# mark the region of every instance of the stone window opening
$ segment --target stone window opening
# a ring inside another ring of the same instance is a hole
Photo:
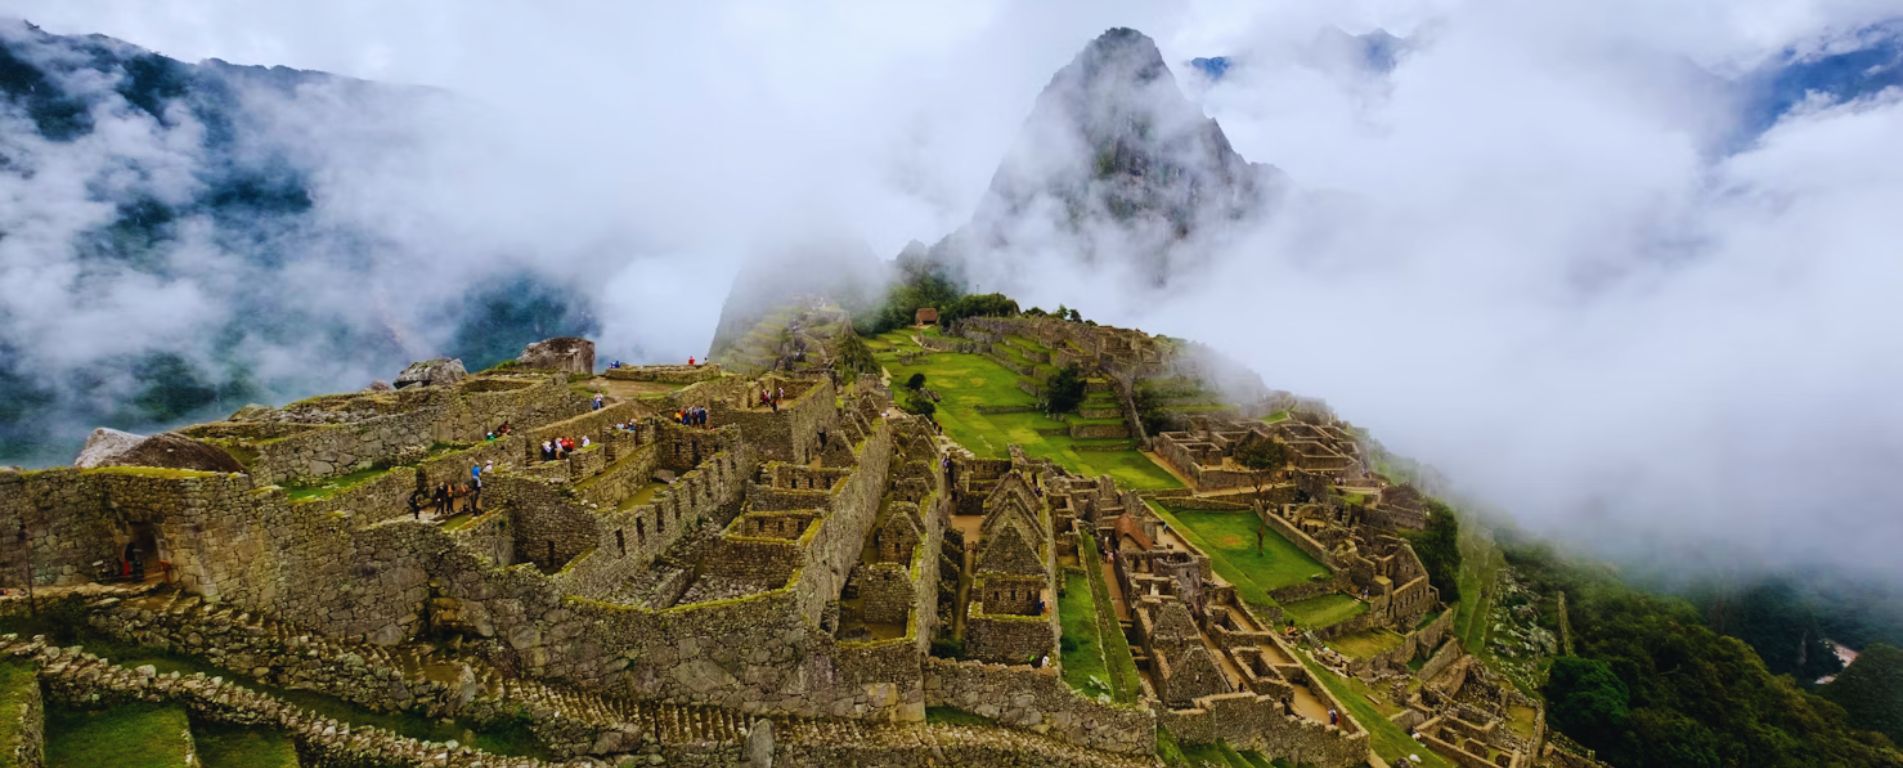
[[[615,530],[615,539],[620,556],[625,557],[626,553],[625,537],[622,529]]]
[[[645,521],[640,519],[636,519],[637,537],[637,542],[645,544]]]
[[[548,563],[549,561],[551,569],[556,562],[555,551],[555,544],[552,539],[545,541]]]

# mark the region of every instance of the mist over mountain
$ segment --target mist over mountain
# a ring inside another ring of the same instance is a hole
[[[277,399],[388,378],[407,360],[441,351],[479,367],[513,355],[528,340],[595,329],[589,308],[555,280],[528,270],[459,265],[456,253],[419,253],[403,231],[428,213],[363,211],[357,178],[404,172],[404,153],[422,152],[430,141],[418,118],[452,106],[452,96],[428,89],[375,83],[280,67],[235,66],[218,60],[189,64],[102,36],[58,36],[14,19],[0,22],[0,199],[0,381],[0,461],[67,461],[92,425],[140,430],[228,411],[252,400]],[[408,274],[421,283],[390,284],[393,274]],[[444,257],[440,265],[417,265],[423,256]]]
[[[1137,286],[1165,287],[1177,272],[1206,266],[1217,243],[1238,223],[1266,216],[1280,191],[1281,175],[1274,167],[1247,161],[1232,147],[1220,126],[1184,95],[1153,40],[1137,30],[1115,27],[1090,42],[1041,92],[968,223],[936,246],[932,256],[975,283],[997,283],[1023,267],[1023,261],[1056,259],[1080,269],[1106,270],[1125,276]]]

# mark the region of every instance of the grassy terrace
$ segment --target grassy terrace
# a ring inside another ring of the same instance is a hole
[[[1245,602],[1258,607],[1280,606],[1267,594],[1270,590],[1297,583],[1326,574],[1326,568],[1271,529],[1265,532],[1262,551],[1258,553],[1255,545],[1258,522],[1249,512],[1186,510],[1173,512],[1153,501],[1149,504],[1153,511],[1188,541],[1209,556],[1217,573],[1234,585]]]
[[[80,711],[54,707],[48,708],[46,727],[46,768],[185,768],[193,752],[189,721],[183,708],[135,704],[118,706],[102,711]]]
[[[1468,652],[1485,657],[1487,653],[1487,639],[1491,626],[1489,616],[1493,591],[1499,569],[1504,567],[1504,558],[1492,538],[1492,534],[1470,516],[1462,516],[1457,545],[1461,555],[1461,566],[1456,578],[1462,598],[1455,607],[1454,631]]]
[[[1332,626],[1367,612],[1369,605],[1346,594],[1335,593],[1282,604],[1285,611],[1300,625],[1317,628]]]
[[[1410,765],[1409,755],[1417,755],[1422,759],[1420,765],[1432,768],[1455,768],[1452,764],[1410,737],[1404,729],[1388,719],[1385,714],[1373,704],[1373,700],[1357,681],[1346,680],[1307,658],[1305,654],[1298,654],[1303,665],[1330,693],[1340,700],[1351,716],[1368,731],[1372,750],[1391,765]]]
[[[1385,628],[1343,635],[1328,642],[1331,647],[1352,658],[1369,658],[1393,649],[1404,641],[1404,636]]]
[[[1031,457],[1052,460],[1069,470],[1087,476],[1109,475],[1122,484],[1135,489],[1166,489],[1182,487],[1176,479],[1124,440],[1127,450],[1108,450],[1105,440],[1076,440],[1063,433],[1068,424],[1035,411],[1036,399],[1019,388],[1019,375],[983,355],[941,352],[925,353],[912,339],[913,330],[901,329],[868,340],[868,344],[897,387],[915,373],[925,373],[925,386],[940,396],[935,417],[947,434],[980,457],[1007,458],[1009,446],[1018,445]],[[979,406],[1025,408],[1025,413],[979,413]],[[911,365],[899,361],[901,351],[921,355]],[[921,333],[936,334],[935,328]]]
[[[418,714],[373,712],[335,697],[311,691],[282,689],[258,683],[245,674],[215,666],[200,658],[122,644],[60,623],[43,613],[39,618],[9,617],[0,621],[0,634],[12,632],[24,635],[44,634],[64,644],[78,644],[87,651],[128,669],[150,664],[161,674],[177,671],[182,675],[197,673],[220,677],[239,685],[266,693],[316,713],[355,726],[374,726],[413,738],[439,742],[451,739],[497,755],[548,758],[549,754],[524,724],[512,723],[503,727],[484,726],[470,721],[431,718]],[[76,712],[72,725],[105,730],[96,733],[87,730],[88,738],[107,738],[124,729],[144,727],[143,721],[115,722],[108,718],[98,724]],[[110,761],[57,763],[52,760],[54,730],[48,722],[49,766],[145,766],[142,762],[121,763]],[[214,734],[233,737],[232,750],[244,751],[268,748],[251,742],[268,741],[268,733],[252,738],[237,734]],[[95,753],[74,747],[79,757],[91,759]],[[204,768],[219,768],[208,760]],[[238,763],[248,768],[254,763]]]
[[[243,728],[207,723],[194,723],[193,730],[203,768],[299,768],[300,764],[292,741],[289,737],[277,732],[252,728]]]
[[[1071,687],[1088,696],[1107,695],[1111,690],[1109,673],[1105,661],[1099,628],[1097,608],[1089,581],[1082,570],[1065,570],[1064,575],[1064,589],[1059,600],[1059,616],[1062,633],[1061,670],[1063,678]]]
[[[1120,703],[1134,703],[1142,696],[1142,686],[1134,659],[1115,613],[1109,586],[1105,581],[1102,568],[1096,564],[1102,560],[1093,536],[1084,536],[1080,538],[1082,556],[1086,560],[1084,576],[1095,606],[1095,614],[1098,618],[1097,627],[1114,700]]]
[[[9,659],[0,661],[0,712],[10,716],[24,706],[38,682],[32,667],[24,662]],[[12,755],[19,744],[19,733],[12,728],[0,727],[0,755]]]

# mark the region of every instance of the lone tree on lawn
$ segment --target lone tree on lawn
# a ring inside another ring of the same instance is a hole
[[[1286,446],[1273,438],[1252,431],[1233,451],[1233,458],[1240,464],[1250,470],[1250,480],[1255,492],[1253,506],[1257,516],[1256,537],[1258,555],[1263,551],[1265,535],[1261,496],[1265,482],[1289,462],[1289,452]]]
[[[1075,412],[1085,397],[1085,381],[1077,365],[1073,364],[1066,366],[1050,376],[1046,383],[1046,406],[1049,412],[1053,414]]]
[[[916,391],[921,389],[924,385],[926,378],[924,372],[915,372],[905,381],[905,388]]]

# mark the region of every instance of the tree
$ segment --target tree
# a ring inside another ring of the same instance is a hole
[[[1822,695],[1844,708],[1852,725],[1883,733],[1898,743],[1903,743],[1903,650],[1884,644],[1867,646],[1852,664],[1834,680],[1822,688]]]
[[[834,366],[845,377],[878,372],[879,366],[870,349],[858,335],[848,330],[841,333],[838,344],[838,356]]]
[[[1431,584],[1439,591],[1441,599],[1448,604],[1456,603],[1460,598],[1458,575],[1462,562],[1458,544],[1459,524],[1453,510],[1437,501],[1428,501],[1429,514],[1426,529],[1407,537],[1426,570]]]
[[[934,416],[936,408],[935,403],[921,392],[915,391],[909,393],[901,405],[902,409],[910,413],[930,418]]]
[[[1068,365],[1051,375],[1046,382],[1045,391],[1046,409],[1053,414],[1075,412],[1085,397],[1085,383],[1081,372],[1076,364]]]
[[[1264,484],[1271,478],[1274,472],[1283,468],[1289,463],[1290,453],[1286,445],[1275,438],[1252,431],[1231,453],[1237,463],[1250,470],[1250,480],[1257,496],[1262,493]]]
[[[905,381],[905,387],[910,390],[917,391],[923,388],[926,380],[926,375],[922,372],[915,372]]]
[[[1601,743],[1616,738],[1625,728],[1629,714],[1629,691],[1607,662],[1570,656],[1562,656],[1555,659],[1543,691],[1549,704],[1548,717],[1552,724],[1586,744]]]

